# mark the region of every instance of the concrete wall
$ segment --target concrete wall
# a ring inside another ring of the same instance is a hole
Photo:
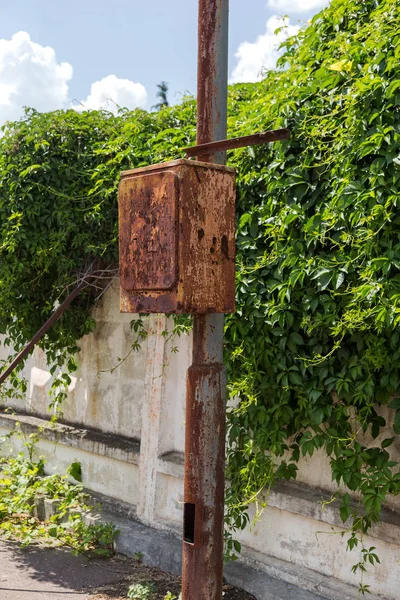
[[[145,523],[161,529],[179,531],[182,517],[185,378],[191,357],[191,335],[169,340],[162,332],[172,328],[172,320],[162,315],[153,315],[145,319],[148,336],[138,352],[132,352],[119,368],[111,373],[118,360],[128,355],[132,341],[130,322],[136,315],[124,315],[119,312],[119,289],[116,285],[110,289],[94,312],[97,323],[95,331],[80,341],[79,370],[74,375],[63,410],[64,424],[51,425],[47,408],[51,378],[44,353],[37,349],[25,367],[25,374],[30,383],[27,399],[8,403],[20,413],[16,416],[2,412],[0,416],[0,435],[8,433],[19,420],[27,433],[43,426],[38,452],[46,456],[48,472],[63,470],[74,460],[81,461],[84,485],[93,491],[123,502],[135,516]],[[321,451],[302,461],[297,482],[282,484],[271,492],[267,507],[253,525],[240,534],[244,560],[262,570],[274,569],[290,582],[295,571],[315,573],[328,578],[335,578],[347,584],[357,585],[360,577],[351,573],[351,565],[358,561],[359,552],[346,553],[337,503],[323,504],[337,488],[331,481],[329,462]],[[383,564],[370,568],[364,579],[374,593],[392,599],[398,598],[400,525],[398,498],[384,510],[382,523],[374,528],[364,540],[365,547],[375,546]],[[11,443],[14,451],[22,445],[14,436]],[[11,451],[8,443],[0,447],[2,453]],[[392,451],[399,457],[400,449],[397,444]],[[171,351],[172,346],[178,346],[178,354]],[[4,357],[5,349],[1,348],[0,359]],[[270,565],[281,564],[279,569]]]

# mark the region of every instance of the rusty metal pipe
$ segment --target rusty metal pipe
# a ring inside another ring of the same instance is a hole
[[[224,478],[225,440],[225,373],[222,359],[224,318],[223,314],[194,315],[193,344],[193,362],[187,373],[185,442],[183,554],[182,593],[183,600],[220,600],[222,596],[223,564]],[[206,144],[226,137],[227,109],[228,25],[229,0],[199,0],[198,60],[197,121],[197,144]],[[226,152],[210,153],[201,156],[203,161],[225,164]]]
[[[183,150],[188,158],[197,157],[201,157],[205,154],[212,152],[217,152],[223,150],[228,150],[240,148],[247,146],[259,145],[282,140],[290,139],[290,133],[289,129],[279,129],[250,135],[207,143],[191,147],[184,148]]]
[[[229,0],[199,0],[198,49],[197,98],[197,145],[205,144],[226,138],[227,128],[227,91],[228,69],[228,30]],[[224,153],[211,153],[201,158],[205,162],[211,162],[225,164],[226,160]]]
[[[75,298],[79,295],[81,291],[87,287],[87,284],[83,283],[77,286],[65,299],[62,303],[52,314],[49,318],[28,343],[18,354],[6,370],[0,374],[0,386],[27,355],[33,350],[35,346],[56,321],[60,318]]]

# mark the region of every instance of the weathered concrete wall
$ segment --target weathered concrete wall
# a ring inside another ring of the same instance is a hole
[[[138,352],[133,352],[114,372],[110,370],[118,365],[118,359],[127,356],[131,347],[132,339],[130,324],[135,315],[121,314],[119,310],[118,285],[114,284],[114,288],[108,291],[99,305],[92,313],[98,323],[93,333],[83,338],[78,344],[81,350],[77,356],[79,368],[73,375],[67,399],[62,407],[63,417],[67,422],[119,435],[140,439],[141,431],[141,415],[146,367],[146,339],[141,342],[142,349]],[[8,404],[19,411],[31,410],[36,414],[48,417],[49,392],[52,379],[43,350],[36,348],[32,357],[28,360],[23,373],[30,383],[27,398],[23,401],[12,401]],[[6,357],[6,349],[0,345],[0,359]]]
[[[74,375],[63,410],[65,425],[48,424],[48,394],[51,378],[44,353],[37,349],[25,367],[25,374],[30,382],[27,398],[22,401],[13,401],[9,404],[19,412],[18,419],[28,433],[41,425],[45,427],[37,450],[47,458],[49,471],[63,471],[74,460],[81,461],[84,485],[89,489],[124,502],[141,521],[158,528],[179,532],[182,518],[185,379],[191,357],[191,335],[169,340],[162,332],[172,328],[172,320],[162,315],[153,315],[145,319],[148,336],[138,352],[132,352],[118,369],[111,371],[118,361],[128,355],[132,341],[130,322],[136,316],[119,314],[118,285],[110,289],[94,312],[97,323],[95,331],[80,341],[79,369]],[[244,559],[271,574],[271,560],[288,567],[276,569],[277,575],[288,581],[300,582],[291,571],[302,572],[302,582],[315,581],[315,572],[322,578],[336,578],[344,583],[356,585],[360,577],[351,573],[351,567],[359,558],[359,552],[346,553],[337,503],[323,504],[337,488],[331,480],[329,462],[321,451],[310,458],[302,459],[297,482],[284,484],[271,492],[267,507],[253,525],[240,534]],[[370,569],[363,582],[370,584],[373,592],[394,600],[398,598],[400,529],[399,499],[393,499],[383,514],[383,522],[374,527],[364,541],[366,547],[375,546],[382,564]],[[0,436],[14,428],[16,417],[2,413],[0,417]],[[391,448],[394,457],[400,458],[400,443]],[[14,437],[10,440],[14,450],[21,448],[21,442]],[[7,445],[2,445],[0,452],[9,452]],[[171,351],[173,346],[178,346],[178,354]],[[5,356],[1,348],[0,359]]]

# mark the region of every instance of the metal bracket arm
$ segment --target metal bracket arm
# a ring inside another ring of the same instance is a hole
[[[201,144],[196,146],[184,148],[185,153],[188,158],[198,157],[207,154],[214,154],[218,152],[247,146],[258,145],[282,140],[286,140],[290,138],[290,129],[277,129],[247,136],[239,137]]]

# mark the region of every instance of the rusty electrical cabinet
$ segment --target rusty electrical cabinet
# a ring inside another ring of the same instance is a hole
[[[132,313],[230,313],[235,311],[235,170],[225,166],[183,159],[123,172],[119,188],[121,311]]]

